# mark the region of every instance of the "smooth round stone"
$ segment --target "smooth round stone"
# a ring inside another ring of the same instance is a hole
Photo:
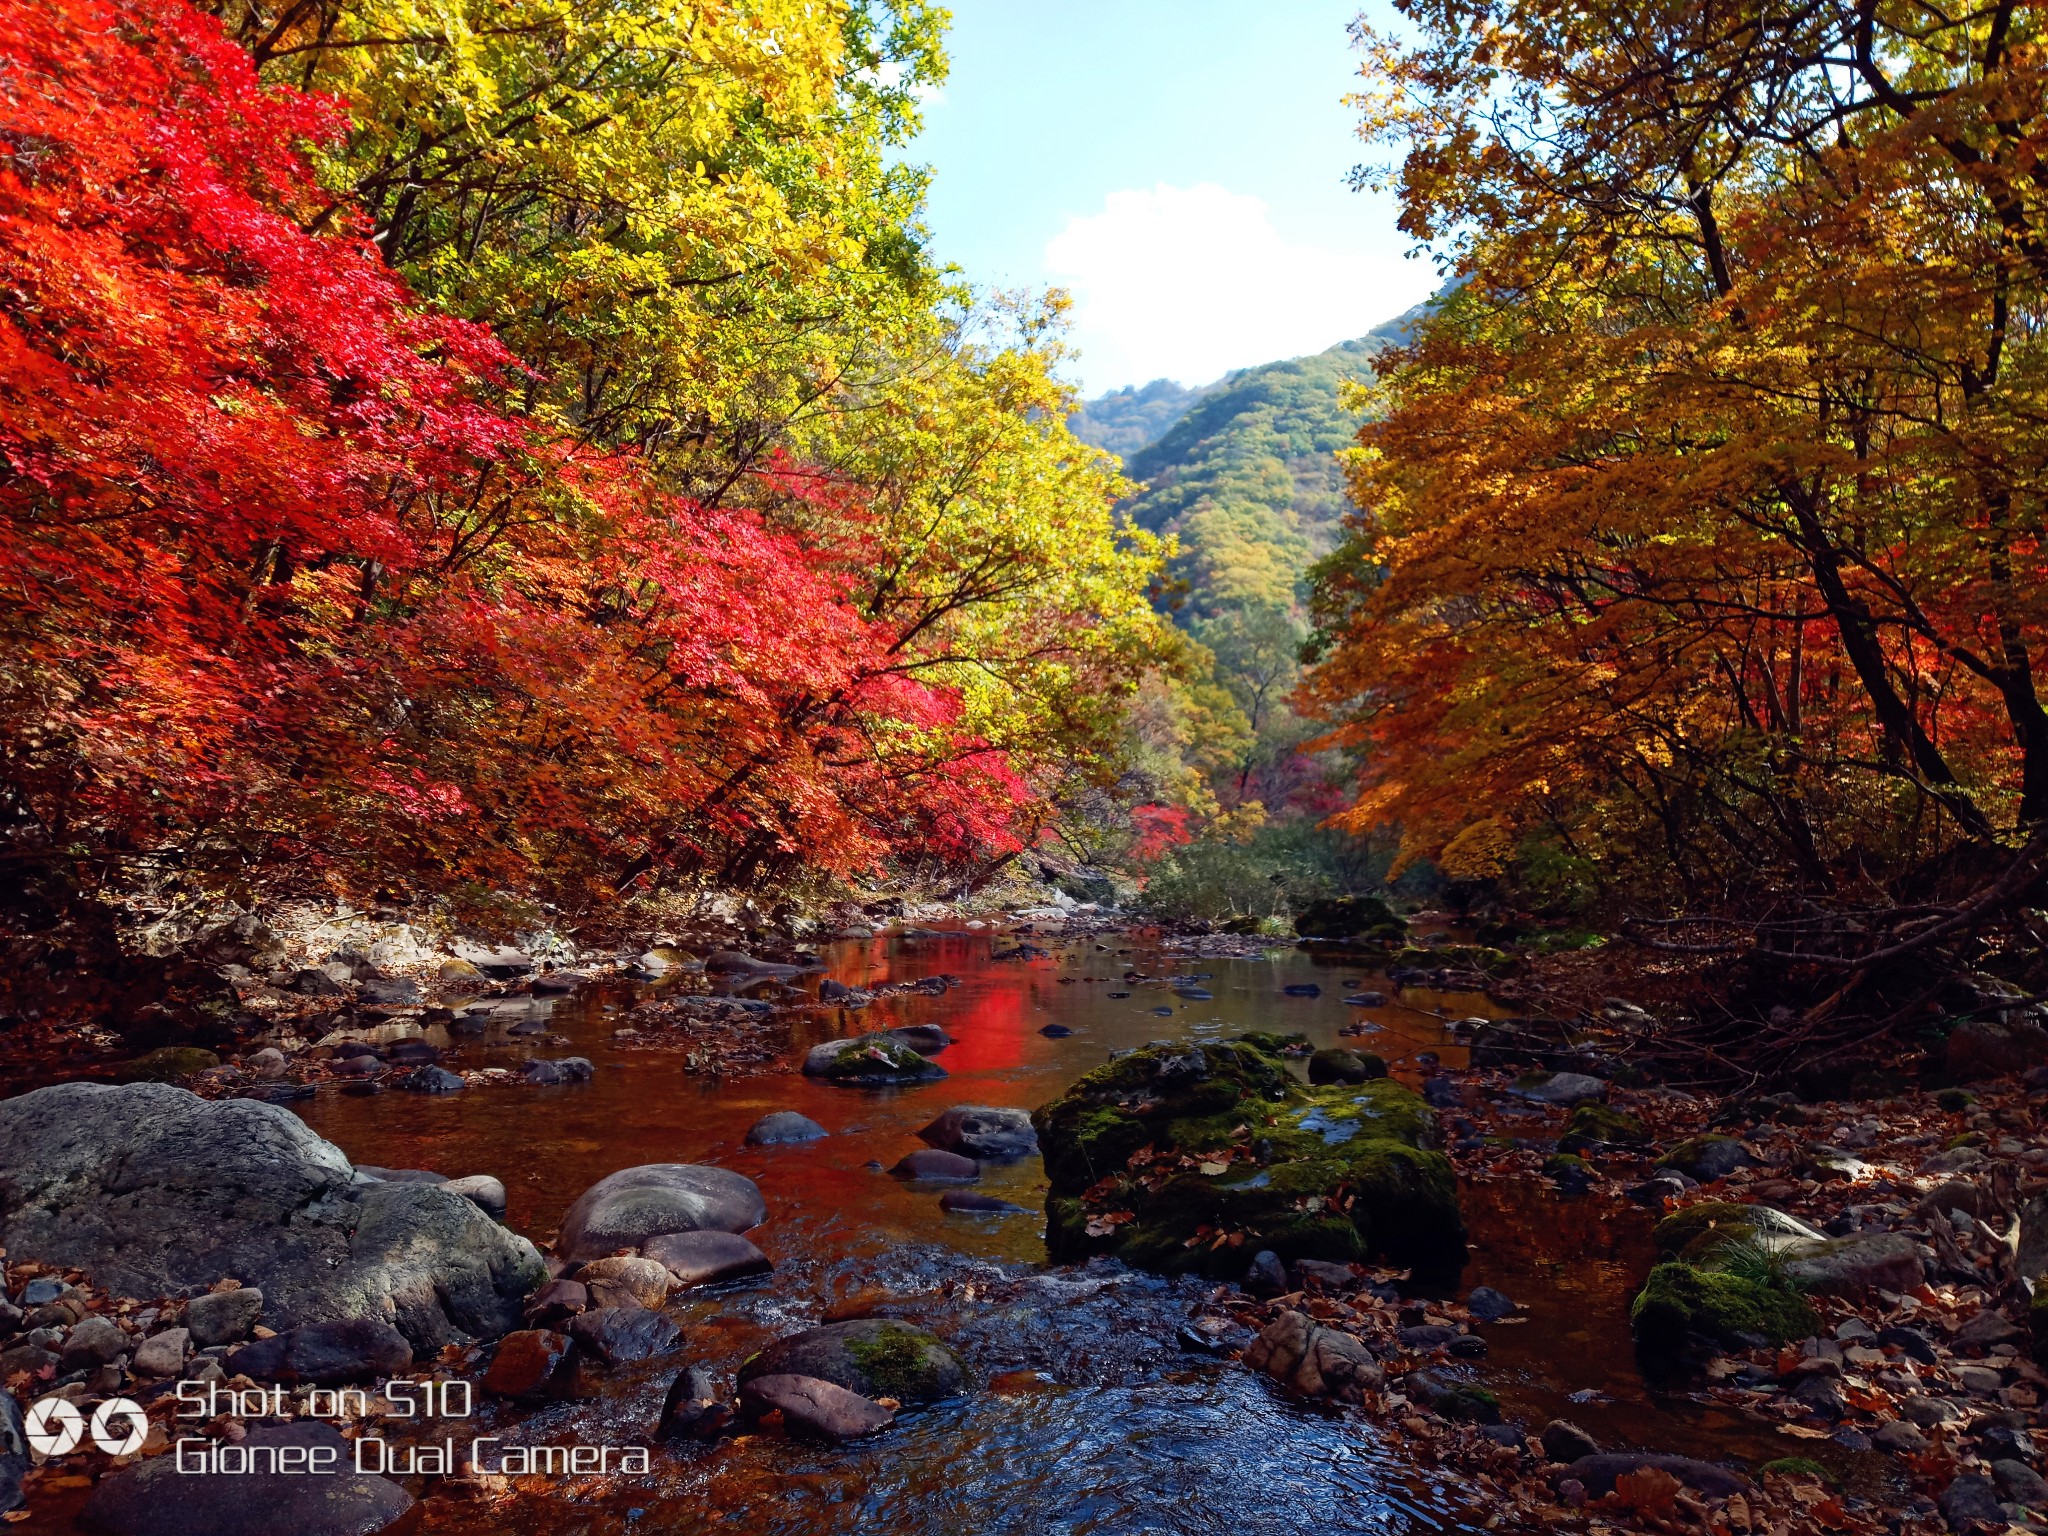
[[[598,1259],[622,1249],[639,1250],[648,1239],[659,1234],[704,1230],[742,1232],[765,1220],[765,1205],[756,1183],[742,1175],[709,1165],[651,1164],[621,1170],[606,1177],[581,1194],[564,1217],[556,1250],[569,1260]]]
[[[442,1187],[469,1200],[494,1219],[503,1222],[507,1210],[507,1193],[502,1181],[493,1176],[479,1174],[446,1181]]]
[[[739,1393],[742,1415],[749,1424],[758,1424],[769,1412],[780,1412],[785,1431],[793,1435],[835,1443],[878,1433],[894,1422],[893,1412],[868,1398],[820,1378],[782,1374],[758,1377],[743,1384]]]
[[[627,1303],[650,1309],[659,1307],[665,1302],[671,1286],[671,1275],[664,1265],[650,1257],[614,1256],[592,1261],[577,1271],[575,1278],[587,1287],[594,1302],[601,1307],[613,1307]]]
[[[828,1133],[821,1125],[800,1113],[789,1111],[777,1111],[762,1117],[745,1133],[746,1144],[757,1146],[802,1143],[826,1137]]]
[[[1037,1153],[1039,1143],[1028,1112],[1022,1109],[965,1104],[948,1109],[916,1133],[920,1139],[937,1148],[980,1159],[1017,1159]]]
[[[897,1177],[921,1181],[971,1182],[980,1179],[980,1169],[976,1160],[932,1147],[908,1154],[889,1171]]]
[[[815,1376],[867,1397],[889,1396],[907,1403],[933,1401],[960,1392],[968,1381],[964,1367],[955,1353],[927,1330],[890,1319],[869,1318],[824,1325],[773,1342],[742,1364],[739,1374],[741,1384],[771,1375]]]
[[[663,1264],[678,1287],[702,1286],[771,1272],[774,1263],[753,1243],[741,1235],[719,1231],[698,1231],[657,1235],[642,1246],[643,1257]]]
[[[579,1347],[606,1363],[616,1365],[648,1360],[672,1352],[682,1341],[682,1330],[662,1313],[639,1307],[605,1307],[579,1314],[570,1321],[568,1331]]]

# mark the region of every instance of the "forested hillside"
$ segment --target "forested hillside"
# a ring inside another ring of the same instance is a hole
[[[1141,486],[1119,509],[1140,527],[1179,542],[1167,601],[1190,643],[1177,679],[1160,689],[1144,727],[1159,798],[1185,814],[1172,821],[1173,832],[1191,839],[1161,870],[1172,888],[1175,858],[1218,861],[1217,849],[1235,849],[1203,893],[1174,895],[1199,916],[1235,917],[1271,907],[1299,882],[1347,881],[1328,867],[1336,848],[1315,824],[1338,806],[1343,764],[1300,749],[1316,734],[1288,704],[1300,679],[1310,567],[1338,544],[1349,503],[1339,452],[1354,445],[1360,417],[1343,401],[1345,384],[1371,377],[1373,355],[1405,332],[1406,315],[1319,354],[1244,369],[1204,388],[1188,389],[1166,380],[1097,397],[1069,419],[1075,435],[1123,456],[1127,475]]]

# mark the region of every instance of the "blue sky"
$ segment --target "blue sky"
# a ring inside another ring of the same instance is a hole
[[[937,256],[960,265],[978,286],[1067,286],[1075,295],[1075,376],[1089,394],[1162,376],[1202,384],[1231,369],[1312,351],[1361,333],[1426,297],[1436,284],[1428,261],[1408,258],[1389,200],[1347,188],[1346,171],[1367,154],[1342,99],[1357,77],[1346,28],[1360,6],[1346,0],[952,0],[951,80],[925,108],[925,130],[908,153],[935,168],[929,211]]]

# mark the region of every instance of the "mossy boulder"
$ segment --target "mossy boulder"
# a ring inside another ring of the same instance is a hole
[[[1760,1342],[1777,1345],[1813,1334],[1819,1324],[1808,1302],[1791,1289],[1740,1275],[1674,1262],[1657,1264],[1631,1306],[1631,1320],[1638,1346],[1651,1355],[1675,1355],[1695,1336],[1703,1336],[1731,1348],[1754,1347]]]
[[[939,1080],[947,1076],[945,1070],[888,1033],[876,1033],[825,1042],[807,1052],[802,1069],[805,1075],[844,1085],[861,1086],[891,1086]]]
[[[1307,1070],[1311,1085],[1356,1084],[1387,1077],[1388,1069],[1384,1059],[1374,1054],[1341,1047],[1317,1049],[1310,1057]]]
[[[1581,1103],[1572,1113],[1566,1123],[1560,1145],[1561,1150],[1571,1152],[1598,1145],[1642,1146],[1650,1139],[1642,1121],[1629,1113],[1598,1103]]]
[[[1795,1254],[1827,1244],[1827,1236],[1791,1216],[1766,1206],[1732,1201],[1703,1201],[1674,1212],[1656,1224],[1652,1236],[1661,1260],[1683,1259],[1697,1265],[1729,1243],[1742,1243],[1770,1251]]]
[[[1709,1183],[1725,1177],[1736,1169],[1753,1165],[1756,1161],[1736,1138],[1715,1134],[1709,1134],[1682,1142],[1658,1160],[1659,1166],[1675,1168],[1701,1183]]]
[[[1336,940],[1364,937],[1380,943],[1399,944],[1406,942],[1407,925],[1384,900],[1376,897],[1356,896],[1312,901],[1295,918],[1295,931],[1300,937]]]
[[[177,1083],[220,1065],[220,1058],[214,1051],[194,1046],[165,1046],[122,1064],[115,1075],[121,1083]]]
[[[1463,1261],[1464,1241],[1452,1168],[1435,1146],[1435,1118],[1423,1100],[1392,1080],[1304,1087],[1260,1041],[1243,1039],[1184,1046],[1158,1046],[1109,1062],[1033,1115],[1048,1175],[1048,1245],[1055,1260],[1068,1263],[1104,1253],[1153,1270],[1235,1276],[1264,1248],[1286,1259],[1358,1260],[1374,1254],[1427,1268],[1448,1269]]]
[[[925,1329],[888,1319],[867,1318],[826,1325],[776,1341],[744,1362],[737,1376],[741,1384],[765,1375],[813,1376],[869,1398],[889,1397],[903,1403],[925,1403],[959,1393],[967,1383],[966,1369],[953,1351]]]

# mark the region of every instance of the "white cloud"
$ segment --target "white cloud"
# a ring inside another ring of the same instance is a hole
[[[1434,273],[1428,262],[1290,243],[1273,227],[1264,201],[1207,183],[1181,189],[1162,183],[1150,190],[1113,191],[1099,214],[1071,217],[1045,249],[1047,275],[1071,289],[1075,298],[1073,342],[1080,352],[1079,372],[1089,392],[1165,377],[1196,386],[1233,369],[1322,350],[1391,318],[1433,291]]]

